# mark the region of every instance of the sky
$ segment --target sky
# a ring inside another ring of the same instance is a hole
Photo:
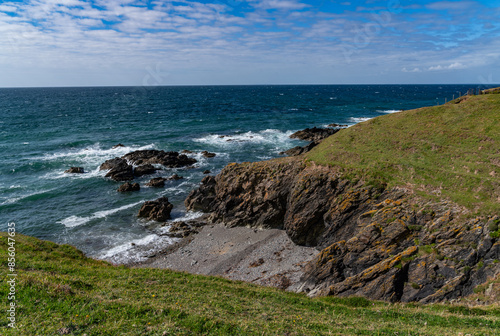
[[[0,87],[103,86],[212,85],[277,84],[445,84],[474,83],[486,85],[500,83],[500,0],[480,1],[439,1],[369,0],[365,1],[297,0],[177,0],[26,0],[21,1],[0,1]]]

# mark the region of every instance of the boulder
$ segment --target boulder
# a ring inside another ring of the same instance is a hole
[[[80,167],[71,167],[64,172],[64,173],[75,174],[83,174],[84,172],[84,168]]]
[[[134,183],[126,182],[119,187],[117,191],[120,192],[125,192],[138,191],[140,190],[140,186],[138,183]]]
[[[110,178],[116,181],[129,181],[134,179],[133,166],[129,164],[126,159],[116,157],[116,158],[105,161],[100,167],[100,170],[109,170],[105,176]]]
[[[144,175],[154,174],[156,171],[157,170],[153,165],[149,164],[145,164],[143,165],[142,165],[135,167],[134,171],[134,175],[137,177],[140,177]]]
[[[201,153],[204,157],[211,158],[217,156],[215,155],[217,154],[206,151],[202,151]]]
[[[202,172],[204,173],[202,174],[206,174],[204,175],[209,174],[212,172],[210,170],[206,170]]]
[[[165,221],[170,219],[170,215],[173,205],[169,202],[167,197],[162,197],[153,201],[149,201],[145,202],[139,211],[138,216],[139,217],[157,221]]]
[[[161,177],[157,177],[150,180],[146,185],[146,186],[153,187],[163,187],[165,186],[165,182],[167,179]]]
[[[167,179],[168,180],[179,180],[183,179],[183,177],[176,174],[174,174]]]
[[[179,154],[178,152],[167,152],[160,150],[140,150],[125,154],[122,158],[131,162],[136,165],[151,164],[160,164],[168,168],[177,168],[181,167],[190,166],[198,161],[183,154]]]

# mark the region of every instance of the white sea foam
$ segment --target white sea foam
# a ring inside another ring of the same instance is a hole
[[[122,147],[110,148],[103,149],[99,143],[94,145],[83,149],[64,151],[45,155],[36,159],[51,161],[55,161],[63,159],[69,159],[79,161],[85,163],[89,162],[92,163],[99,162],[97,163],[101,164],[103,159],[111,158],[117,156],[122,156],[132,151],[138,150],[153,149],[155,145],[151,144],[144,146],[126,146]]]
[[[72,174],[64,173],[63,171],[59,171],[51,172],[46,174],[41,178],[48,179],[59,179],[63,178],[78,179],[85,179],[99,177],[103,177],[106,175],[107,171],[101,171],[98,167],[90,171],[85,171],[85,173],[81,174]]]
[[[170,245],[179,240],[177,239],[164,236],[159,236],[155,234],[151,234],[144,237],[123,243],[122,243],[98,254],[95,258],[104,259],[116,263],[137,262],[146,260],[148,256],[161,249],[166,245]]]
[[[401,112],[401,110],[377,110],[377,112],[382,113],[388,113],[386,114]]]
[[[205,214],[201,212],[188,212],[183,216],[172,220],[172,222],[185,221],[195,220],[195,219],[199,218]]]
[[[225,147],[232,146],[244,143],[269,144],[272,144],[288,142],[290,141],[289,136],[294,132],[290,131],[283,132],[275,129],[267,129],[259,132],[253,132],[251,131],[239,134],[225,135],[214,134],[199,138],[194,140],[194,141],[208,144],[221,147]]]
[[[364,122],[369,120],[373,118],[365,117],[351,117],[349,120],[352,122],[357,123]]]
[[[96,212],[90,216],[84,217],[76,216],[74,215],[66,218],[58,222],[59,223],[64,225],[69,228],[78,226],[83,225],[95,219],[104,218],[115,213],[122,211],[137,205],[145,201],[141,201],[135,203],[126,205],[115,209],[100,211]]]
[[[16,203],[21,200],[28,198],[32,196],[39,195],[50,192],[51,191],[55,189],[53,188],[51,189],[34,192],[29,193],[12,197],[7,198],[3,198],[5,199],[4,201],[0,203],[0,206],[5,205],[13,204]],[[11,186],[11,188],[13,187],[17,187],[15,186]]]

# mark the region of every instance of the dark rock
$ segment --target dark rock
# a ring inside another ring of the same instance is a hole
[[[183,150],[182,149],[181,154],[192,154],[193,152],[189,150]]]
[[[309,128],[293,133],[290,137],[290,138],[294,138],[302,140],[315,142],[319,142],[328,137],[338,132],[340,129],[325,128],[321,128],[313,127],[314,128]]]
[[[171,237],[174,238],[184,238],[192,234],[195,234],[199,232],[195,226],[191,226],[188,222],[179,221],[177,222],[173,222],[171,223],[171,227],[166,235]]]
[[[203,174],[209,174],[212,172],[210,170],[207,170],[203,171]]]
[[[202,151],[201,153],[204,157],[211,158],[217,156],[215,155],[217,154],[206,151]]]
[[[316,147],[319,143],[315,142],[311,142],[311,143],[305,146],[297,146],[286,151],[280,153],[280,154],[290,156],[296,156],[309,152],[312,148]]]
[[[127,160],[120,158],[116,158],[105,161],[100,167],[100,170],[110,170],[105,176],[110,178],[116,181],[128,181],[134,179],[133,168],[132,166],[128,164]]]
[[[197,189],[192,191],[185,201],[185,205],[188,210],[210,212],[212,209],[212,204],[215,199],[215,188],[216,182],[214,176],[206,176],[202,181],[200,187]]]
[[[173,205],[169,202],[167,197],[162,197],[154,201],[149,201],[145,202],[139,211],[138,216],[139,217],[157,221],[165,221],[170,219],[170,213],[173,207]]]
[[[122,157],[136,165],[151,164],[160,164],[168,168],[177,168],[182,167],[189,166],[197,162],[194,158],[190,158],[183,154],[179,154],[178,152],[168,152],[157,150],[140,150],[129,153]]]
[[[197,190],[192,191],[185,202],[186,209],[207,212],[211,223],[223,223],[229,226],[246,226],[284,229],[295,244],[316,246],[322,251],[306,266],[300,289],[312,296],[319,295],[358,296],[389,301],[415,301],[424,303],[451,300],[473,293],[474,287],[500,275],[500,241],[492,233],[499,229],[498,217],[470,219],[459,206],[444,201],[435,203],[422,199],[402,188],[387,189],[383,184],[376,187],[342,178],[334,169],[306,164],[296,157],[270,161],[227,165],[217,177],[207,176]]]
[[[163,187],[165,186],[165,182],[167,179],[161,177],[157,177],[150,180],[146,185],[146,186],[153,187]]]
[[[125,183],[119,187],[117,191],[120,192],[124,192],[139,191],[140,189],[140,185],[137,183],[133,183],[127,182]]]
[[[345,128],[349,126],[346,125],[343,125],[334,123],[330,124],[329,123],[328,127]]]
[[[171,176],[167,179],[170,180],[179,180],[183,179],[183,177],[176,174],[175,174]]]
[[[84,172],[84,168],[80,167],[70,167],[69,169],[64,172],[64,173],[77,174],[83,174]]]
[[[134,171],[134,175],[137,177],[140,177],[144,175],[153,174],[155,173],[157,169],[152,165],[150,164],[146,164],[139,166],[135,167]]]
[[[112,149],[120,148],[121,147],[126,147],[122,144],[120,143],[118,144],[113,146]]]

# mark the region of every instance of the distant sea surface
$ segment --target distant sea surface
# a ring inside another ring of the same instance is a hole
[[[0,89],[0,231],[6,231],[9,222],[16,222],[17,232],[56,242],[74,245],[90,256],[116,261],[139,260],[144,257],[133,250],[133,244],[154,249],[173,242],[171,238],[149,231],[147,222],[136,217],[142,202],[165,196],[174,204],[172,220],[181,220],[200,216],[195,213],[186,213],[183,202],[191,190],[197,187],[207,169],[216,174],[229,162],[256,161],[279,157],[281,151],[306,143],[288,138],[295,131],[309,127],[324,127],[331,123],[350,125],[389,113],[443,103],[475,86],[471,85],[346,85],[332,86],[239,86],[161,87],[48,88]],[[105,178],[99,167],[104,161],[140,149],[156,149],[170,151],[188,150],[198,152],[205,150],[216,153],[215,158],[206,158],[199,154],[189,154],[199,161],[192,169],[167,169],[139,179],[140,192],[120,193],[116,191],[121,183]],[[184,176],[182,180],[166,182],[165,188],[148,188],[143,185],[154,176],[170,176],[175,173]],[[85,174],[64,174],[70,166],[84,167]],[[126,146],[112,149],[118,142]]]

